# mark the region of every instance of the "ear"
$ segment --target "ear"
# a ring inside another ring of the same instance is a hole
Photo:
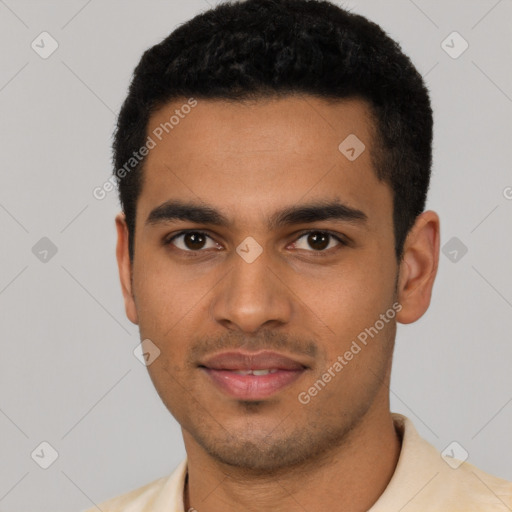
[[[117,238],[116,255],[122,291],[124,298],[126,314],[129,320],[134,324],[138,324],[138,317],[135,303],[133,295],[131,273],[131,263],[129,255],[129,234],[124,213],[120,212],[115,218],[117,233]]]
[[[439,260],[440,228],[440,221],[438,215],[432,211],[426,211],[418,216],[405,241],[402,261],[400,263],[397,296],[398,301],[402,306],[396,317],[398,322],[405,324],[415,322],[425,313],[429,306],[434,282],[437,272]]]

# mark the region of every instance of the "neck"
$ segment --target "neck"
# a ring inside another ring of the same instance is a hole
[[[302,512],[306,510],[337,510],[366,511],[376,502],[387,486],[394,472],[400,453],[401,441],[395,430],[390,412],[386,411],[370,413],[349,433],[342,444],[333,447],[327,459],[310,463],[306,462],[301,466],[277,474],[253,477],[244,469],[227,466],[212,458],[184,432],[188,464],[187,483],[184,493],[185,512],[191,509],[200,512],[233,512],[241,510],[272,510],[278,512]]]

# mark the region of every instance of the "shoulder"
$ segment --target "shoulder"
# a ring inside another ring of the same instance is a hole
[[[85,511],[86,512],[98,512],[99,509],[103,512],[157,512],[171,510],[180,511],[183,507],[183,485],[186,472],[186,459],[184,459],[171,474],[160,478],[124,494],[107,500]]]
[[[508,511],[512,510],[512,482],[503,479],[485,472],[477,467],[467,462],[463,462],[460,466],[455,469],[450,467],[439,473],[440,480],[438,487],[448,496],[456,496],[460,502],[465,507],[464,510],[470,512],[477,512]]]
[[[155,496],[161,491],[169,477],[167,476],[158,479],[154,481],[129,492],[103,502],[84,512],[98,512],[98,508],[104,512],[114,512],[143,511],[153,501]]]
[[[433,446],[420,436],[409,419],[401,415],[393,414],[395,426],[403,436],[402,450],[396,470],[388,488],[389,496],[408,503],[407,510],[411,512],[441,511],[458,512],[507,512],[512,510],[512,483],[487,473],[469,463],[442,454]]]

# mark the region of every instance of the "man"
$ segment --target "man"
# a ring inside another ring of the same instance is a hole
[[[431,445],[419,437],[409,418],[389,412],[389,386],[396,324],[416,322],[429,307],[439,256],[439,218],[434,211],[424,211],[431,169],[432,115],[428,94],[421,76],[396,44],[376,24],[327,2],[300,0],[251,0],[222,5],[187,22],[142,56],[120,114],[114,144],[115,166],[123,212],[117,216],[117,256],[127,317],[139,327],[149,373],[162,401],[181,425],[187,457],[172,474],[96,507],[103,511],[208,512],[252,510],[293,511],[504,511],[512,509],[512,484],[486,474],[468,463],[448,465]]]

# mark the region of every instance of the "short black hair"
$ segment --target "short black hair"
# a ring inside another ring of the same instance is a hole
[[[263,99],[267,97],[305,94],[329,100],[360,98],[368,103],[374,122],[374,137],[371,154],[373,166],[378,179],[388,184],[393,191],[393,215],[396,258],[401,259],[405,239],[417,216],[424,210],[431,174],[433,117],[428,91],[421,76],[399,45],[386,34],[381,27],[362,16],[350,12],[328,1],[312,0],[248,0],[222,3],[181,25],[160,43],[145,51],[134,71],[128,93],[119,114],[113,145],[114,174],[118,180],[119,194],[129,233],[129,254],[133,261],[136,205],[142,187],[144,158],[135,162],[130,172],[117,173],[146,142],[150,115],[170,101],[180,98],[219,99],[238,101]]]

